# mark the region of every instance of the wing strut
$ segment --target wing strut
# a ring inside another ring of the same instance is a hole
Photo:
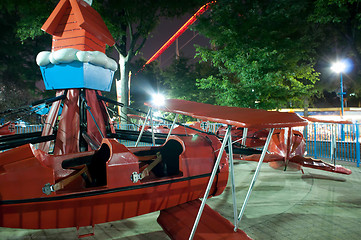
[[[273,129],[272,127],[269,133],[260,158],[258,162],[258,164],[252,180],[245,199],[238,217],[237,222],[234,229],[236,231],[244,213],[246,206],[252,191],[256,181],[262,164],[266,154],[272,136],[274,131],[274,127]]]
[[[140,133],[136,142],[135,147],[137,147],[139,143],[144,132],[145,126],[148,119],[151,113],[151,109],[153,108],[149,108],[147,115],[145,119]],[[153,139],[153,136],[152,137]]]
[[[169,138],[174,127],[178,117],[178,114],[176,114],[170,129],[169,131],[166,139],[165,141],[166,143]]]
[[[206,201],[209,195],[210,190],[212,185],[219,166],[221,158],[226,146],[227,142],[230,143],[233,141],[230,139],[231,135],[231,130],[232,126],[228,125],[224,139],[223,139],[221,147],[218,154],[217,159],[213,168],[213,170],[209,181],[200,207],[190,235],[188,240],[192,240],[194,236],[199,222],[206,203]],[[232,191],[233,193],[234,184],[233,179],[232,182]],[[232,147],[232,143],[229,147],[230,150]],[[232,158],[232,164],[233,162],[233,156]],[[232,167],[232,173],[233,171],[233,165]],[[235,202],[235,197],[234,200]]]
[[[237,211],[236,197],[235,186],[234,171],[233,152],[232,134],[230,132],[228,139],[229,162],[230,168],[231,181],[232,195],[233,204],[234,218],[234,226],[236,226],[237,222]],[[247,128],[244,128],[244,131],[246,131],[246,137],[247,135]],[[235,232],[237,231],[235,228]]]
[[[248,133],[248,128],[243,128],[243,133],[242,140],[241,144],[244,146],[246,146],[247,135]]]

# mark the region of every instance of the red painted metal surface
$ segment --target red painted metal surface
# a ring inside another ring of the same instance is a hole
[[[35,149],[30,145],[25,145],[0,154],[0,190],[1,194],[0,207],[0,226],[5,227],[40,229],[85,226],[123,219],[167,208],[172,207],[203,196],[216,156],[215,150],[220,144],[218,140],[198,136],[197,140],[191,137],[172,137],[169,141],[175,141],[183,147],[183,151],[179,157],[179,173],[175,175],[159,177],[153,174],[137,183],[131,182],[131,174],[139,171],[142,164],[134,154],[139,150],[146,150],[146,148],[127,148],[113,139],[103,139],[102,147],[96,151],[56,155],[50,155]],[[93,161],[89,166],[90,175],[101,183],[99,186],[87,186],[84,179],[80,178],[55,193],[48,196],[42,192],[42,187],[47,183],[53,184],[71,175],[75,170],[62,168],[62,164],[65,160],[76,159],[89,155]],[[217,177],[211,191],[213,195],[220,194],[226,186],[228,175],[228,166],[225,153],[224,153]],[[95,163],[96,171],[91,171],[91,165]],[[160,149],[163,147],[149,147],[148,150]]]
[[[15,124],[11,122],[8,122],[2,125],[0,125],[0,136],[5,135],[12,135],[16,133]]]
[[[157,220],[169,237],[174,240],[185,240],[189,238],[198,210],[201,204],[200,200],[195,200],[168,209],[162,210]],[[198,240],[250,240],[246,233],[239,229],[235,232],[233,231],[234,225],[206,204],[194,238]]]
[[[330,164],[318,159],[314,159],[309,157],[305,157],[305,151],[306,147],[305,140],[302,135],[299,131],[293,130],[277,129],[274,133],[271,140],[268,150],[268,152],[265,157],[264,162],[268,162],[271,167],[275,169],[282,170],[296,170],[294,171],[302,170],[302,166],[321,170],[344,174],[351,174],[352,171],[339,165],[334,165]],[[243,156],[242,159],[249,161],[258,161],[260,158],[260,154],[254,154],[249,156]]]
[[[67,96],[64,102],[61,116],[59,121],[57,134],[54,146],[54,155],[67,154],[72,153],[79,152],[79,140],[80,128],[79,105],[79,89],[71,89],[67,91]]]
[[[60,101],[57,101],[52,104],[52,105],[44,123],[43,131],[42,132],[42,136],[47,136],[53,134],[54,127],[58,117],[58,113],[60,109],[61,103]],[[46,141],[48,142],[43,142],[39,144],[39,149],[45,152],[49,152],[50,146],[51,141]],[[57,91],[56,96],[59,96],[64,94],[64,90],[60,90],[62,91]]]
[[[174,128],[173,129],[171,133],[174,134],[190,135],[199,134],[200,132],[196,130],[191,129],[184,126],[178,126]],[[168,126],[160,125],[161,126],[154,127],[154,133],[161,133],[168,134],[170,129]],[[197,122],[195,123],[191,124],[188,126],[202,131],[204,130],[201,127],[201,122]],[[151,132],[151,126],[147,125],[146,127],[145,125],[145,131],[147,131]],[[139,131],[141,129],[140,127]]]
[[[287,127],[304,126],[308,124],[306,120],[293,113],[289,113],[256,109],[220,106],[177,99],[166,99],[164,106],[157,106],[151,103],[146,103],[147,106],[150,106],[164,111],[176,113],[189,116],[206,121],[211,121],[225,124],[239,127],[256,128],[276,128]]]
[[[330,120],[322,119],[315,117],[303,117],[306,119],[311,122],[316,122],[327,123],[344,124],[353,124],[353,122],[348,120],[343,119],[335,120]]]
[[[105,53],[105,45],[113,46],[115,42],[104,22],[99,14],[88,4],[81,0],[61,0],[42,27],[42,30],[52,35],[53,35],[53,41],[52,50],[55,51],[65,48],[73,48],[84,51],[100,51]]]
[[[260,147],[264,145],[269,132],[267,129],[256,129],[252,128],[247,130],[246,146],[251,147]],[[241,142],[241,140],[243,136],[243,132],[244,128],[238,127],[232,127],[231,131],[232,137],[232,141],[235,142],[233,141]],[[227,127],[223,126],[222,126],[217,130],[216,134],[221,137],[224,137]]]

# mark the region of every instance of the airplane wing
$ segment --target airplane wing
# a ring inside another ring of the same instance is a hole
[[[175,113],[189,116],[206,121],[211,121],[239,127],[252,128],[277,128],[286,127],[305,126],[309,123],[295,113],[291,113],[272,111],[268,111],[259,109],[241,108],[236,107],[220,106],[177,99],[166,99],[164,105],[160,106],[150,103],[145,103],[145,105],[154,108],[156,108],[163,111]]]
[[[301,170],[300,166],[322,170],[337,173],[349,175],[353,172],[352,171],[340,165],[336,165],[330,164],[319,159],[314,159],[314,158],[297,155],[291,158],[290,157],[287,168],[291,168],[297,170]],[[266,154],[266,155],[263,161],[269,163],[272,168],[284,170],[285,168],[285,158],[277,154]],[[250,161],[259,161],[260,157],[260,154],[252,154],[254,155],[245,156],[241,158],[241,160]]]
[[[339,119],[333,120],[323,119],[315,117],[302,117],[311,122],[328,123],[345,124],[352,124],[352,121],[347,120],[343,119]]]
[[[339,165],[333,165],[318,159],[314,159],[310,157],[307,157],[296,155],[289,160],[290,163],[295,163],[300,165],[306,167],[327,171],[344,174],[346,174],[348,175],[352,173],[352,171]]]

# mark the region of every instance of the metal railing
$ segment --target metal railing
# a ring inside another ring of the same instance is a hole
[[[332,159],[357,163],[358,168],[360,165],[360,143],[361,139],[360,132],[360,123],[348,124],[315,123],[310,123],[309,125],[298,129],[299,131],[303,132],[306,143],[306,149],[307,155],[316,158],[321,158]],[[27,133],[41,131],[43,127],[42,125],[26,125],[22,126],[16,125],[16,133]],[[202,123],[202,128],[206,131],[215,133],[222,124],[216,123]],[[139,130],[140,126],[133,124],[125,124],[122,129],[129,130]],[[121,143],[127,146],[134,146],[136,142],[127,140],[121,140]],[[153,144],[147,143],[140,143],[139,146],[150,146]],[[171,124],[155,124],[155,128],[158,125],[167,126],[170,128]],[[115,129],[120,129],[120,124],[114,124]]]
[[[356,162],[358,168],[360,164],[360,140],[359,123],[349,124],[316,123],[312,123],[303,128],[303,133],[306,140],[306,147],[307,155],[311,156],[315,158],[327,158],[332,159],[352,162]]]

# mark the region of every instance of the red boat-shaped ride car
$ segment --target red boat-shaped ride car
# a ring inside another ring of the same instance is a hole
[[[0,154],[0,226],[4,227],[37,229],[52,228],[79,227],[123,219],[171,207],[200,198],[203,195],[217,156],[215,150],[220,148],[220,142],[215,136],[200,136],[195,139],[189,136],[172,136],[161,146],[128,148],[114,139],[103,138],[98,149],[64,154],[49,154],[40,149],[36,149],[32,144],[26,144],[9,150]],[[227,183],[228,175],[228,165],[225,152],[223,153],[218,173],[211,190],[211,195],[218,195],[223,191]]]

